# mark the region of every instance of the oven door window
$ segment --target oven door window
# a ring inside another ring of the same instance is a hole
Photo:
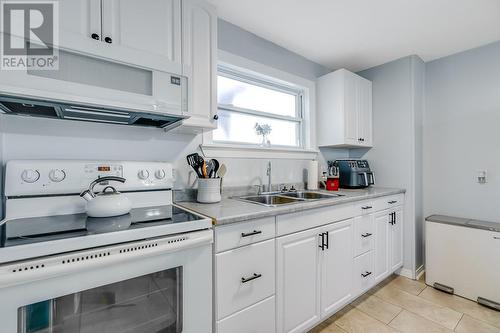
[[[182,266],[142,276],[128,280],[115,283],[24,306],[18,309],[18,333],[93,333],[98,332],[115,333],[142,333],[151,332],[174,333],[182,332]]]

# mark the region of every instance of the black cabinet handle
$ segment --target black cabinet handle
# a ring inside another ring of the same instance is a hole
[[[390,218],[389,224],[390,223],[391,225],[395,225],[396,223],[396,212],[393,212],[389,214]]]
[[[250,277],[246,278],[242,277],[241,280],[242,283],[246,283],[259,278],[262,277],[262,274],[259,274],[255,273]]]
[[[100,38],[100,36],[96,33],[92,33],[91,36],[91,38],[95,40],[99,40]]]
[[[364,207],[360,207],[364,210],[372,209],[374,207],[370,206],[362,206]]]
[[[112,42],[112,38],[110,37],[105,37],[105,39],[104,39],[106,43],[111,44]]]
[[[215,120],[218,120],[219,118],[219,116],[217,114],[213,116],[214,121]]]
[[[372,233],[367,233],[360,235],[364,238],[368,237],[372,235]]]
[[[329,232],[325,232],[324,235],[325,233],[326,241],[326,249],[329,249]]]
[[[259,230],[254,230],[254,231],[247,233],[241,233],[241,237],[247,237],[255,235],[260,234],[263,232]]]
[[[320,247],[323,252],[325,250],[325,246],[326,246],[324,241],[325,233],[322,233],[318,235],[321,237],[321,242],[319,246],[319,249]]]
[[[372,272],[366,272],[363,274],[362,272],[361,276],[364,278],[365,278],[372,274]]]
[[[398,202],[393,200],[391,201],[389,201],[388,204],[394,204]]]

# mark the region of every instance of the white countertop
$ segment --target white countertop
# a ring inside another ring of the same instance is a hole
[[[307,201],[270,207],[229,198],[223,198],[220,203],[206,204],[195,202],[176,202],[176,204],[206,216],[212,218],[214,224],[219,225],[240,222],[252,219],[261,218],[311,209],[342,204],[396,194],[405,193],[405,189],[393,188],[371,187],[366,189],[351,189],[353,190],[344,189],[334,192],[330,192],[322,190],[318,190],[318,192],[342,194],[343,196],[311,201]]]

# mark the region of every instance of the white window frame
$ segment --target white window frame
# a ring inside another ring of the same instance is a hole
[[[296,118],[270,114],[270,113],[244,109],[239,110],[233,106],[221,106],[232,111],[265,116],[270,118],[300,121],[300,147],[280,146],[263,147],[252,144],[223,142],[213,142],[212,131],[204,132],[201,147],[203,154],[207,157],[230,157],[253,158],[280,158],[303,159],[316,159],[318,152],[316,146],[315,137],[311,134],[315,133],[315,82],[253,61],[227,52],[219,50],[219,66],[224,77],[234,75],[236,79],[241,80],[247,78],[249,83],[254,84],[258,81],[264,87],[276,90],[281,89],[288,93],[296,91],[300,100],[297,106],[301,108]]]

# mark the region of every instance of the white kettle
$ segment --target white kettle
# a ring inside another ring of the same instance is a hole
[[[89,188],[79,195],[87,201],[87,215],[91,217],[109,217],[123,215],[129,213],[131,209],[131,202],[127,197],[119,192],[112,186],[106,186],[102,192],[95,194],[93,189],[97,184],[108,181],[116,181],[124,183],[127,179],[120,177],[111,176],[99,178],[90,183]]]

